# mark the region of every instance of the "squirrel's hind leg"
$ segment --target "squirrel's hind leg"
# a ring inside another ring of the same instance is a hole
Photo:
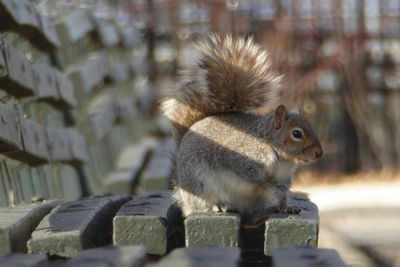
[[[203,199],[181,188],[177,188],[175,192],[174,196],[177,200],[182,212],[185,217],[191,213],[196,212],[209,212],[213,211],[213,205],[207,202]]]

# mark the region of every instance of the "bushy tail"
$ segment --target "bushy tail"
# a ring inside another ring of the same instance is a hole
[[[280,83],[282,76],[272,71],[267,52],[253,42],[253,38],[233,37],[229,35],[222,35],[212,34],[209,41],[196,45],[200,52],[200,58],[196,65],[189,69],[181,71],[181,77],[180,86],[162,101],[161,108],[165,116],[170,119],[174,127],[177,143],[194,123],[208,116],[218,113],[236,111],[250,111],[263,106],[272,106],[277,104],[282,94]]]

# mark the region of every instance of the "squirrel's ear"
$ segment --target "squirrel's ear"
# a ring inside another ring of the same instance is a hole
[[[287,120],[287,110],[285,106],[281,104],[275,109],[274,114],[273,120],[274,128],[276,129],[280,129],[283,121]]]

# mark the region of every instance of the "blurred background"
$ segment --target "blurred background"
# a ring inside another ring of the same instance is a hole
[[[150,120],[157,117],[157,105],[161,91],[173,83],[179,67],[194,63],[197,53],[193,46],[193,42],[207,37],[210,32],[230,32],[242,35],[253,35],[257,43],[267,48],[277,69],[286,75],[285,84],[287,91],[285,100],[289,106],[301,109],[312,122],[320,136],[325,155],[319,162],[300,171],[296,179],[294,188],[309,193],[311,198],[320,207],[321,223],[320,247],[335,247],[345,260],[353,266],[400,266],[400,188],[398,170],[400,159],[400,38],[400,0],[210,0],[196,1],[174,0],[35,0],[41,10],[51,17],[56,17],[75,9],[89,9],[99,22],[114,18],[119,24],[133,26],[140,39],[133,55],[143,72],[133,84],[140,93],[138,101]]]

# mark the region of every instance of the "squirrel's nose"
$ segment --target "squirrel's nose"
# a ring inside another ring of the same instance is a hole
[[[321,147],[318,143],[317,145],[313,146],[310,147],[305,150],[304,153],[309,159],[313,161],[316,160],[322,156],[323,152]]]
[[[323,154],[323,152],[321,146],[317,146],[314,148],[314,152],[315,158],[316,159],[320,158]]]

